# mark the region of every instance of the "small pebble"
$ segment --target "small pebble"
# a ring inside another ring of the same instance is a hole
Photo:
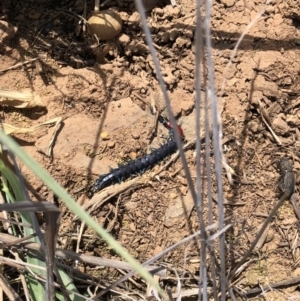
[[[26,17],[22,14],[17,14],[19,15],[15,17],[15,20],[18,21],[23,21],[25,18]]]
[[[169,196],[170,199],[175,199],[177,196],[177,194],[173,192],[171,192]]]
[[[91,86],[90,88],[90,92],[93,93],[95,93],[97,91],[97,87],[95,86]]]
[[[181,12],[179,8],[178,7],[174,7],[172,12],[172,16],[175,18],[178,18],[180,16]]]
[[[137,231],[136,230],[135,224],[134,223],[130,223],[129,225],[129,229],[133,232]]]
[[[122,45],[126,45],[130,43],[130,37],[127,35],[123,33],[119,36],[118,41],[119,39],[119,41]]]
[[[40,192],[45,192],[47,190],[47,186],[42,186],[40,190]]]
[[[181,184],[185,186],[187,186],[187,181],[184,177],[180,176],[178,176],[178,178]]]
[[[36,20],[40,18],[41,14],[40,12],[36,11],[31,11],[28,15],[29,18],[32,19]]]
[[[109,140],[109,136],[107,132],[102,132],[100,135],[103,140]]]
[[[112,141],[108,143],[108,147],[110,148],[114,148],[115,146],[115,142]]]
[[[56,18],[53,22],[53,25],[56,26],[60,25],[61,24],[61,20],[57,19]]]
[[[137,157],[137,153],[135,152],[131,152],[130,154],[130,158],[133,160],[135,160]]]
[[[65,153],[64,155],[65,157],[69,157],[70,154],[69,153]]]
[[[137,131],[133,131],[135,132],[132,132],[132,136],[134,139],[138,139],[140,136],[140,135]]]
[[[186,195],[188,191],[188,188],[183,186],[182,187],[181,185],[180,190],[183,195]]]

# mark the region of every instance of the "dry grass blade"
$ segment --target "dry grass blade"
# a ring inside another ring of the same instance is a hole
[[[8,298],[9,300],[14,301],[22,301],[22,299],[20,297],[13,289],[10,285],[9,283],[1,273],[0,276],[0,285],[2,289]]]
[[[27,64],[29,64],[33,62],[42,58],[42,56],[38,56],[40,57],[33,58],[20,63],[18,63],[10,67],[3,69],[0,70],[0,74],[1,73],[14,69],[18,69],[16,68],[23,66]]]
[[[267,127],[270,131],[272,135],[276,141],[279,145],[282,145],[282,143],[278,136],[276,135],[271,126],[270,118],[269,118],[268,114],[264,108],[260,100],[258,100],[259,112],[263,121]]]
[[[20,212],[18,209],[23,200],[27,200],[30,199],[23,183],[22,177],[14,156],[8,151],[2,151],[0,154],[1,159],[0,162],[0,166],[2,177],[2,185],[3,183],[2,191],[6,196],[7,200],[15,206],[13,211],[17,211],[23,223],[30,223],[33,227],[20,229],[24,236],[29,237],[31,236],[31,241],[37,242],[41,242],[44,248],[44,237],[42,233],[35,214],[31,209],[26,212]],[[44,296],[45,292],[44,286],[40,283],[36,281],[36,274],[39,274],[41,277],[46,278],[47,272],[40,269],[32,268],[32,273],[27,272],[24,276],[26,279],[27,286],[31,292]],[[27,263],[43,267],[45,266],[45,262],[39,260],[34,256],[28,255],[26,258]],[[16,258],[19,253],[15,253]],[[37,234],[38,235],[30,236],[33,234]],[[7,206],[4,204],[0,206]]]
[[[0,89],[0,102],[2,105],[6,105],[18,108],[30,108],[40,106],[44,107],[45,106],[42,101],[40,96],[37,92],[31,91],[25,91],[21,92],[17,91],[7,90]]]
[[[108,267],[130,271],[132,270],[131,266],[125,262],[111,259],[101,258],[94,256],[87,255],[66,250],[56,249],[55,254],[58,258],[66,260],[75,260],[86,263],[91,265]],[[42,251],[42,248],[40,244],[36,243],[22,241],[15,237],[4,233],[0,233],[0,240],[2,243],[1,247],[5,248],[13,246],[16,248],[25,248],[32,251]],[[149,265],[145,268],[153,274],[157,274],[161,277],[167,277],[166,269],[163,267]]]
[[[205,3],[206,12],[204,20],[204,26],[206,39],[205,40],[207,51],[208,78],[209,82],[208,93],[207,97],[211,100],[212,113],[213,143],[214,151],[215,167],[216,181],[218,193],[218,213],[219,229],[223,229],[224,225],[224,214],[223,195],[222,176],[221,157],[225,158],[224,157],[221,145],[222,131],[222,123],[220,114],[216,95],[215,86],[214,70],[212,49],[211,40],[211,25],[212,5],[211,1],[206,0]],[[225,272],[225,238],[224,234],[219,237],[219,257],[220,263],[219,272],[220,274],[219,279],[221,294],[221,300],[226,300],[226,288],[227,280]],[[206,288],[203,284],[204,297],[206,297]],[[202,30],[199,27],[198,30]]]
[[[55,123],[56,125],[60,123],[62,119],[60,118],[62,117],[57,117],[50,120],[44,122],[35,126],[27,128],[23,128],[13,126],[9,124],[3,123],[1,123],[2,130],[8,135],[13,134],[20,134],[29,133],[35,131],[44,126]]]
[[[13,211],[25,212],[29,212],[34,211],[34,212],[38,211],[59,212],[59,209],[53,204],[46,202],[38,202],[25,201],[17,203],[12,203],[0,204],[0,210]]]
[[[4,263],[8,265],[19,269],[24,269],[21,267],[33,268],[39,270],[44,270],[45,272],[46,268],[44,267],[43,267],[36,265],[30,264],[22,261],[0,256],[0,262]]]
[[[266,286],[261,286],[258,288],[251,289],[247,291],[246,290],[246,295],[250,297],[252,297],[256,295],[272,289],[277,289],[296,285],[300,283],[300,277],[298,276],[287,280],[285,280],[275,283],[270,283]],[[289,300],[293,300],[292,298]],[[296,300],[298,299],[293,299]]]
[[[62,118],[61,117],[57,117],[32,127],[26,128],[17,127],[6,123],[2,123],[1,125],[2,129],[7,135],[14,134],[22,134],[34,132],[42,127],[55,123],[55,127],[47,150],[45,154],[49,157],[51,156],[52,151],[55,139],[57,133],[62,120]]]
[[[54,285],[53,270],[56,270],[55,261],[54,261],[56,246],[57,235],[59,226],[60,216],[60,211],[54,204],[46,202],[38,202],[25,201],[16,203],[8,204],[2,204],[1,207],[2,210],[24,212],[30,212],[43,211],[46,218],[46,226],[45,237],[47,245],[46,267],[48,272],[48,277],[46,278],[47,284],[45,286],[49,288],[48,292],[49,296],[54,296]],[[35,266],[36,269],[40,267]],[[58,276],[59,278],[59,273],[56,273]],[[62,281],[59,282],[62,284]]]

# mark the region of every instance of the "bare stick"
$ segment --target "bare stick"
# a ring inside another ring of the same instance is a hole
[[[276,135],[271,126],[271,124],[269,120],[268,116],[263,106],[262,105],[260,100],[258,100],[259,110],[259,112],[261,116],[262,120],[265,124],[271,133],[273,137],[279,145],[282,145],[281,141],[277,135]]]
[[[222,229],[224,226],[224,211],[223,198],[222,175],[221,156],[222,152],[221,145],[222,135],[221,118],[219,113],[217,100],[215,90],[214,70],[212,58],[213,56],[212,52],[210,23],[211,19],[212,2],[210,0],[206,0],[205,4],[206,8],[206,12],[204,22],[206,40],[207,52],[208,76],[209,81],[208,98],[211,99],[212,112],[212,116],[213,142],[214,149],[215,167],[215,171],[217,183],[218,197],[218,215],[219,229]],[[225,238],[224,234],[219,237],[220,268],[221,301],[225,301],[226,297],[226,285],[227,281],[225,273]]]
[[[19,68],[20,67],[33,62],[37,60],[41,59],[41,57],[35,57],[37,58],[33,58],[20,63],[18,63],[10,67],[3,69],[0,70],[0,73],[5,72],[10,70]]]

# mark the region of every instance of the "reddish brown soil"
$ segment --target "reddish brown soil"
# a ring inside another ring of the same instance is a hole
[[[19,30],[7,36],[0,45],[1,70],[40,55],[41,59],[14,69],[0,73],[0,89],[20,90],[30,88],[40,94],[47,108],[25,110],[2,107],[2,119],[11,125],[29,127],[58,116],[63,117],[63,124],[57,136],[51,159],[44,155],[52,135],[53,128],[42,129],[32,133],[15,137],[22,147],[48,171],[77,200],[87,203],[86,187],[100,175],[108,172],[110,167],[129,158],[134,159],[149,149],[148,131],[153,123],[153,117],[147,108],[151,92],[159,95],[159,88],[137,15],[132,6],[121,6],[121,2],[110,1],[109,6],[119,12],[124,24],[121,35],[113,42],[102,43],[100,49],[93,53],[91,39],[75,36],[75,19],[61,12],[61,8],[81,14],[83,9],[81,1],[63,1],[58,5],[50,1],[6,1],[1,4],[0,17]],[[239,206],[226,205],[226,214],[241,218],[243,222],[235,224],[227,239],[235,261],[247,250],[265,216],[280,196],[277,187],[278,174],[274,164],[277,158],[286,155],[293,159],[295,169],[300,168],[297,148],[299,117],[300,51],[299,32],[300,20],[294,1],[279,1],[275,4],[269,4],[263,17],[247,33],[228,72],[225,92],[221,94],[225,68],[238,38],[263,7],[263,1],[241,1],[222,0],[214,3],[212,21],[213,56],[217,92],[222,113],[224,137],[232,139],[224,145],[224,152],[230,166],[235,170],[237,182],[231,187],[224,173],[224,196],[228,202],[238,203]],[[112,198],[93,213],[95,219],[108,230],[135,257],[142,262],[198,229],[197,217],[193,210],[188,220],[181,210],[181,194],[189,212],[193,209],[181,163],[177,160],[165,171],[147,185],[123,194],[119,198]],[[194,1],[177,0],[178,6],[174,9],[165,1],[159,1],[158,6],[147,16],[176,117],[180,119],[188,142],[194,138],[194,70],[195,64],[193,38],[195,26]],[[235,285],[243,291],[255,286],[282,281],[299,275],[299,249],[297,239],[292,249],[297,233],[297,221],[291,205],[286,202],[273,221],[265,244]],[[199,248],[192,242],[163,257],[162,261],[176,268],[187,280],[182,280],[185,286],[197,287]],[[118,258],[92,231],[86,229],[85,234],[93,236],[81,242],[81,252],[111,258]],[[73,215],[60,204],[63,211],[60,242],[77,235],[78,224],[72,221]],[[279,147],[262,121],[258,108],[259,99],[267,111],[273,124],[273,128],[283,144]],[[274,290],[265,295],[268,300],[285,300],[298,294],[294,286],[283,290]],[[24,175],[45,200],[50,191],[23,166]],[[186,155],[192,175],[195,179],[195,150],[187,150]],[[75,245],[70,240],[64,247],[73,250]],[[155,147],[165,139],[156,139],[151,144]],[[100,133],[108,133],[108,139],[102,139]],[[160,125],[157,132],[167,134]],[[89,271],[98,277],[100,271]],[[88,2],[89,12],[93,4]],[[228,262],[228,270],[232,263]]]

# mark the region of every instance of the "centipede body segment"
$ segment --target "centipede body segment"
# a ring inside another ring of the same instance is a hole
[[[117,169],[113,169],[110,173],[100,176],[92,186],[92,192],[95,193],[104,188],[110,185],[124,180],[132,176],[140,174],[161,161],[163,159],[172,154],[177,150],[177,146],[174,137],[173,129],[171,124],[168,120],[161,116],[159,116],[159,120],[164,126],[170,130],[170,137],[168,141],[157,149],[153,149],[151,153],[122,165],[120,165]],[[180,136],[183,141],[184,137],[183,132],[180,126],[177,124],[177,129]]]

